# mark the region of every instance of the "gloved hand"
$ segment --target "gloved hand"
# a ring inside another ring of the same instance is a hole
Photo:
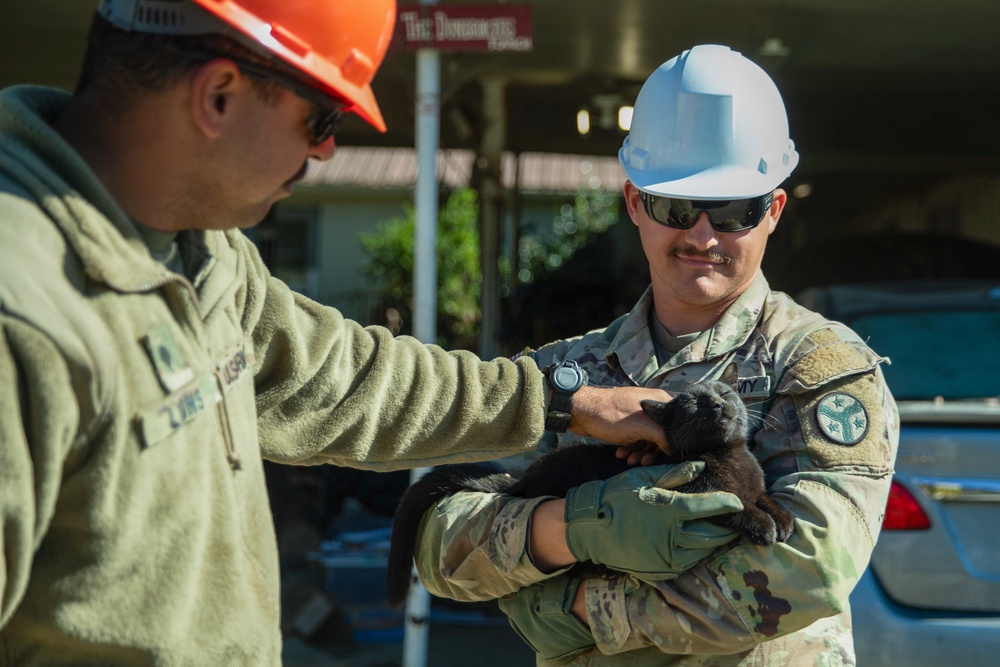
[[[743,505],[735,495],[725,492],[687,494],[668,490],[692,481],[704,468],[704,462],[692,461],[680,464],[636,467],[603,481],[592,481],[570,489],[566,498],[565,512],[567,545],[577,560],[588,560],[650,580],[669,579],[690,568],[717,548],[736,538],[739,534],[729,529],[703,520],[717,515],[740,511]]]
[[[592,634],[586,626],[569,611],[582,580],[565,573],[521,589],[515,593],[499,599],[499,605],[517,634],[537,653],[545,658],[553,659],[595,644]]]

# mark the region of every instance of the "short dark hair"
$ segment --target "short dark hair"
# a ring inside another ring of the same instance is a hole
[[[224,34],[183,35],[168,35],[126,31],[116,27],[99,14],[95,14],[89,30],[83,64],[74,95],[95,91],[103,95],[110,95],[120,102],[120,107],[126,107],[144,94],[161,90],[200,66],[204,62],[182,55],[191,50],[208,51],[274,66],[273,62]],[[252,78],[255,87],[266,101],[275,99],[280,88],[274,83]]]

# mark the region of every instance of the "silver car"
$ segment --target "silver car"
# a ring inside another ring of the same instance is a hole
[[[869,567],[851,596],[858,664],[862,667],[920,667],[1000,665],[1000,282],[908,282],[814,288],[799,294],[799,302],[853,328],[880,354],[892,359],[884,374],[898,404],[901,424],[899,452],[883,528]]]
[[[807,290],[797,297],[802,304],[853,327],[878,353],[892,359],[884,374],[901,410],[900,448],[883,528],[869,567],[851,597],[858,664],[862,667],[938,667],[942,665],[971,666],[1000,664],[1000,283],[911,281],[904,283],[829,287]]]

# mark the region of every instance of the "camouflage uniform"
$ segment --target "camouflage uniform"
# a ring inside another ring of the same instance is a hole
[[[762,548],[742,539],[721,549],[673,581],[643,582],[625,575],[586,581],[586,613],[597,645],[554,660],[537,659],[539,665],[855,665],[848,595],[866,568],[882,522],[898,437],[898,415],[878,366],[882,360],[848,328],[800,307],[782,293],[772,292],[761,274],[716,324],[660,367],[648,327],[653,297],[649,289],[632,311],[602,330],[548,345],[532,353],[540,365],[567,358],[578,360],[595,385],[635,385],[677,391],[696,381],[717,377],[733,361],[739,368],[739,391],[752,416],[753,451],[763,466],[771,494],[795,515],[795,533],[787,543]],[[554,575],[538,572],[525,551],[530,512],[540,501],[462,492],[446,500],[424,517],[417,563],[420,574],[431,593],[463,600],[492,599]],[[568,433],[560,437],[559,446],[578,439]]]

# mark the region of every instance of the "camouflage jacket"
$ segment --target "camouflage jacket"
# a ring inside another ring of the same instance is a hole
[[[696,381],[718,377],[731,361],[739,368],[739,391],[750,412],[753,430],[752,449],[764,468],[770,493],[795,515],[795,533],[787,543],[762,548],[743,539],[721,549],[673,581],[645,582],[624,576],[586,581],[587,616],[597,645],[554,660],[537,659],[539,665],[625,665],[802,666],[855,664],[848,597],[866,567],[881,526],[898,439],[898,415],[879,368],[881,359],[848,328],[802,308],[784,294],[771,291],[760,274],[713,328],[659,366],[648,326],[653,297],[649,289],[632,311],[607,327],[573,339],[555,342],[531,353],[541,366],[560,359],[576,359],[596,385],[636,385],[677,391]],[[424,517],[417,561],[420,576],[431,593],[463,600],[495,599],[548,577],[533,566],[525,548],[531,512],[541,499],[514,499],[500,495],[462,493],[445,500]],[[557,445],[579,440],[567,433]]]

